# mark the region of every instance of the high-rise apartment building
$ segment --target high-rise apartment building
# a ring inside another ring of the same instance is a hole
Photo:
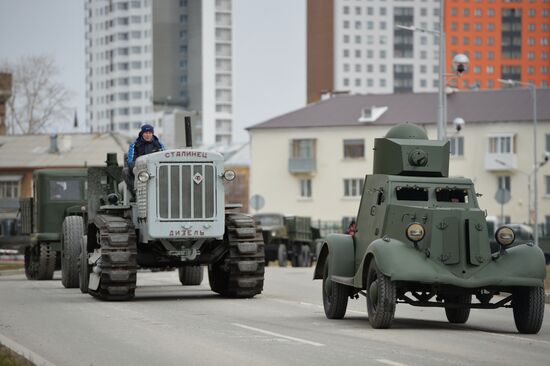
[[[192,0],[87,0],[86,8],[87,124],[95,131],[117,131],[133,135],[142,123],[150,123],[162,130],[162,122],[165,117],[175,113],[190,114],[194,123],[194,139],[196,144],[231,143],[233,114],[232,87],[232,0],[214,0],[210,1]]]
[[[549,57],[550,49],[549,43],[550,35],[550,0],[445,0],[445,17],[447,57],[448,68],[455,53],[464,53],[469,56],[471,67],[461,78],[459,87],[500,88],[498,79],[512,79],[525,82],[531,82],[540,87],[547,87],[550,82],[550,61]]]
[[[348,91],[352,93],[372,93],[421,92],[436,91],[439,84],[439,40],[437,35],[398,28],[399,24],[437,32],[439,28],[441,0],[308,0],[308,102],[319,100],[322,90]],[[445,0],[444,25],[446,36],[446,71],[451,72],[453,54],[463,53],[469,56],[470,62],[469,69],[458,81],[459,88],[501,88],[496,83],[499,78],[533,82],[538,86],[546,87],[550,80],[549,40],[550,8],[549,0]],[[457,79],[447,78],[448,83],[457,83]]]

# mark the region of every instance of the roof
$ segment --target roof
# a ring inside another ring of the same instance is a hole
[[[50,153],[51,139],[50,135],[45,134],[37,135],[6,135],[0,136],[0,168],[30,168],[104,166],[107,152],[117,152],[118,162],[122,165],[123,157],[129,146],[127,138],[117,134],[107,133],[100,134],[78,133],[71,133],[63,134],[59,133],[57,137],[58,152]]]
[[[228,145],[226,144],[216,143],[216,144],[204,146],[201,148],[206,150],[221,153],[224,157],[224,164],[227,166],[243,167],[250,166],[250,160],[251,162],[249,144],[247,143],[233,143]]]
[[[305,107],[252,126],[246,129],[251,130],[277,128],[338,127],[346,126],[391,125],[406,122],[421,124],[435,124],[437,120],[438,93],[399,93],[397,94],[371,95],[336,95],[329,99],[310,104]],[[504,89],[500,90],[462,91],[447,94],[447,107],[448,123],[458,116],[468,122],[486,122],[521,121],[532,122],[533,116],[533,102],[530,91],[526,89]],[[550,89],[537,89],[537,111],[539,120],[550,120],[550,103],[542,103],[550,100]],[[364,108],[369,108],[378,112],[385,110],[378,118],[371,122],[358,122]]]

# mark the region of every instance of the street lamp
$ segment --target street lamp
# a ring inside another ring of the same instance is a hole
[[[524,82],[516,80],[508,79],[506,80],[502,79],[498,79],[499,82],[505,85],[520,86],[527,86],[531,93],[533,101],[533,135],[534,139],[533,143],[534,161],[533,167],[534,185],[534,219],[535,223],[534,228],[535,244],[538,245],[538,169],[540,168],[537,157],[537,104],[536,87],[534,83],[529,82]]]
[[[445,91],[446,85],[445,76],[457,76],[453,74],[446,74],[445,71],[446,66],[445,61],[445,43],[444,20],[444,0],[440,0],[440,14],[439,31],[425,29],[414,26],[410,26],[396,25],[397,28],[408,30],[413,32],[418,31],[418,32],[431,34],[439,38],[439,74],[438,97],[438,113],[437,124],[438,140],[447,141],[447,108]],[[463,54],[457,54],[453,59],[453,65],[454,65],[458,75],[465,71],[469,60],[467,56]]]

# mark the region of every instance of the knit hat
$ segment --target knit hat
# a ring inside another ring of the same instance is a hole
[[[150,132],[154,133],[154,127],[152,125],[148,124],[144,124],[141,128],[141,134],[145,132]]]

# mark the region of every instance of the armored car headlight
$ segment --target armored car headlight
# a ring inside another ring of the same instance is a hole
[[[503,226],[496,231],[495,236],[496,241],[502,246],[507,246],[511,245],[514,241],[515,239],[515,235],[514,231],[510,228],[505,226]]]
[[[408,239],[416,243],[417,242],[421,240],[422,240],[425,235],[425,230],[423,226],[421,224],[417,223],[412,223],[407,227],[406,234]]]
[[[143,183],[147,182],[150,178],[150,174],[146,171],[142,171],[140,172],[139,172],[137,177],[139,181]]]
[[[224,172],[223,177],[225,180],[230,181],[234,180],[236,177],[236,173],[232,170],[228,170]]]

